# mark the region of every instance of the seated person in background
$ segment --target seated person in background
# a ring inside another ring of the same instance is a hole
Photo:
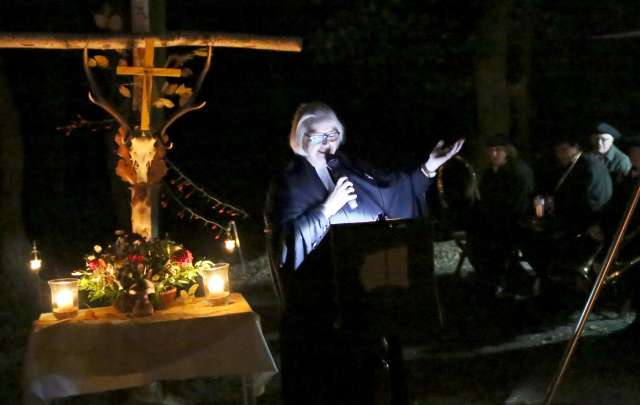
[[[479,185],[480,198],[475,207],[472,221],[469,226],[468,239],[471,263],[480,277],[489,284],[491,288],[496,288],[496,295],[503,296],[508,285],[507,279],[514,279],[515,259],[517,255],[518,245],[522,237],[522,223],[531,207],[531,196],[534,186],[534,174],[530,167],[518,156],[518,152],[508,136],[499,133],[486,141],[486,154],[489,165],[481,174]]]
[[[635,178],[640,175],[640,136],[626,137],[623,143],[623,147],[624,151],[629,158],[631,163],[631,169],[627,177]]]
[[[535,235],[533,243],[529,244],[530,251],[525,256],[533,261],[538,274],[553,276],[557,274],[548,274],[551,268],[569,268],[578,270],[584,262],[596,254],[601,244],[602,236],[600,221],[603,210],[612,197],[613,189],[611,177],[603,162],[593,155],[583,153],[578,140],[568,137],[556,138],[553,151],[558,164],[552,196],[547,225],[539,235]]]
[[[635,186],[640,179],[640,136],[624,137],[621,147],[630,159],[632,167],[627,176],[620,186],[620,192],[617,192],[608,216],[608,234],[613,235],[623,217],[627,205],[632,197]],[[629,309],[636,313],[634,320],[624,331],[623,335],[630,337],[635,343],[640,335],[640,287],[640,265],[636,265],[621,275],[621,287],[628,300]],[[626,234],[615,263],[623,263],[623,266],[636,259],[640,254],[640,207],[637,207],[628,226]]]
[[[314,254],[332,224],[376,221],[381,218],[410,218],[424,215],[425,193],[435,182],[436,170],[461,149],[464,141],[459,139],[451,148],[445,149],[443,140],[439,142],[424,162],[414,169],[406,172],[384,173],[356,163],[338,151],[344,140],[344,127],[332,109],[325,104],[316,102],[300,105],[293,118],[289,139],[294,156],[282,176],[273,183],[268,193],[265,214],[266,227],[271,231],[271,247],[278,273],[282,280],[286,304],[281,323],[281,362],[284,404],[367,404],[373,401],[371,392],[378,389],[371,376],[376,367],[366,361],[371,358],[370,340],[375,339],[360,331],[354,334],[340,333],[336,323],[335,291],[331,264],[323,257]],[[404,403],[401,393],[394,397],[393,403]]]
[[[632,167],[631,161],[628,156],[617,147],[614,143],[620,141],[622,134],[614,127],[604,122],[600,122],[595,126],[594,130],[589,139],[591,145],[592,151],[589,153],[598,158],[604,163],[615,185],[619,183],[625,178]]]
[[[621,178],[614,186],[614,193],[608,206],[603,218],[603,230],[605,234],[605,240],[610,242],[623,216],[627,205],[632,195],[635,183],[640,175],[640,135],[633,137],[625,137],[621,143],[622,153],[629,161],[630,168],[625,176]],[[632,222],[627,231],[627,236],[637,229],[637,222]],[[638,213],[638,208],[634,217],[634,221],[637,221]]]
[[[559,164],[558,179],[553,191],[553,211],[555,219],[555,231],[575,235],[589,231],[594,232],[593,226],[597,225],[602,211],[611,198],[613,191],[612,179],[606,166],[600,159],[590,154],[584,154],[578,141],[566,138],[557,140],[554,146],[554,153],[556,160]]]

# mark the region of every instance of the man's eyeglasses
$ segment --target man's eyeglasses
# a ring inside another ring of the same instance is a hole
[[[311,133],[306,133],[305,135],[309,140],[310,144],[318,144],[328,142],[336,141],[340,136],[340,132],[334,129],[333,131],[322,133],[315,132]]]

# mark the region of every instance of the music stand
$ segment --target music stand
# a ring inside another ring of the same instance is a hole
[[[330,255],[334,276],[338,309],[341,318],[348,318],[350,322],[356,320],[368,311],[374,312],[378,322],[395,322],[412,307],[422,310],[425,307],[421,304],[431,280],[436,305],[442,327],[443,319],[436,279],[434,272],[433,240],[428,220],[420,218],[418,219],[386,220],[375,222],[333,225],[323,243],[329,242]]]

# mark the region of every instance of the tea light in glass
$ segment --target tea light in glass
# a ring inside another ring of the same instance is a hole
[[[202,271],[205,295],[208,301],[213,305],[225,304],[230,293],[228,273],[229,269],[229,263],[218,263]]]
[[[60,279],[53,279],[48,282],[51,289],[51,296],[52,310],[53,314],[56,319],[63,319],[75,317],[78,313],[78,279],[70,278],[62,278]]]
[[[544,217],[545,213],[545,197],[541,195],[537,195],[534,199],[533,203],[534,205],[535,214],[537,218],[541,218]]]

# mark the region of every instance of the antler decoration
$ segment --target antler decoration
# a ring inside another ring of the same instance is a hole
[[[134,185],[152,184],[157,182],[168,172],[164,159],[167,150],[173,148],[166,131],[177,119],[189,112],[203,108],[206,102],[194,105],[195,99],[210,68],[212,56],[212,47],[209,46],[204,66],[188,99],[183,104],[166,122],[162,127],[159,133],[150,134],[146,131],[137,130],[134,132],[126,121],[103,97],[90,69],[89,63],[88,48],[83,49],[83,65],[91,90],[89,97],[90,101],[110,114],[119,124],[121,128],[116,135],[115,140],[118,146],[117,154],[121,158],[117,165],[116,172],[124,181]]]
[[[91,88],[92,92],[89,92],[88,95],[89,100],[94,104],[100,107],[112,116],[118,123],[121,127],[125,128],[126,132],[129,137],[132,132],[130,127],[125,119],[113,108],[105,101],[95,80],[88,65],[88,50],[85,46],[83,53],[83,67]]]
[[[171,149],[172,145],[168,141],[168,137],[166,134],[167,129],[179,118],[189,112],[201,109],[206,105],[206,100],[197,105],[193,105],[196,98],[199,92],[205,77],[209,70],[211,65],[212,53],[212,47],[209,46],[205,64],[195,84],[191,95],[181,108],[173,114],[163,126],[160,132],[160,137],[167,148],[167,149]]]

